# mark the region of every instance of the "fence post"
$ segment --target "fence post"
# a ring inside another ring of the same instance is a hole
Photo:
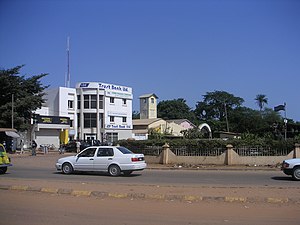
[[[169,162],[169,151],[170,151],[169,147],[170,147],[168,143],[166,143],[162,146],[163,152],[163,164],[168,164]]]
[[[234,152],[233,147],[233,145],[229,144],[227,146],[226,144],[227,152],[226,150],[225,164],[228,165],[232,165],[233,163],[233,150]]]
[[[300,158],[300,144],[296,143],[295,146],[294,151],[293,158]]]

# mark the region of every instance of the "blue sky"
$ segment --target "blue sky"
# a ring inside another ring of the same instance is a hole
[[[245,100],[244,105],[254,109],[259,109],[254,100],[257,94],[265,94],[268,99],[267,107],[272,108],[277,105],[287,102],[287,117],[300,122],[300,1],[296,0],[105,0],[0,0],[0,67],[5,69],[24,64],[26,65],[21,71],[23,75],[50,74],[41,82],[52,87],[64,86],[67,68],[66,45],[68,36],[70,36],[70,57],[71,87],[81,81],[96,81],[117,84],[132,87],[134,96],[133,109],[139,111],[138,99],[141,94],[154,93],[158,96],[160,101],[184,98],[193,110],[197,102],[203,100],[203,94],[214,91],[226,91]]]

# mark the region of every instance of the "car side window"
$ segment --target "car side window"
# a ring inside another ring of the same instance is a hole
[[[98,150],[97,157],[107,157],[112,156],[114,155],[113,150],[112,148],[99,148]]]
[[[95,154],[96,148],[89,148],[87,149],[81,153],[80,152],[79,157],[93,157]]]

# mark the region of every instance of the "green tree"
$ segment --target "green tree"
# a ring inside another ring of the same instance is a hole
[[[265,104],[268,104],[268,97],[267,99],[266,95],[262,94],[257,94],[255,100],[256,102],[259,107],[259,108],[261,112]]]
[[[206,121],[209,120],[215,120],[224,121],[226,116],[226,110],[228,115],[233,109],[234,109],[241,106],[244,101],[244,99],[239,97],[235,97],[234,95],[224,91],[215,91],[213,92],[207,92],[206,95],[203,95],[204,98],[203,101],[197,102],[195,111],[195,115],[196,115],[198,119]]]
[[[274,133],[274,124],[279,123],[280,123],[281,119],[279,115],[275,112],[273,110],[267,109],[263,111],[254,110],[246,107],[238,107],[232,111],[229,118],[229,122],[231,126],[232,130],[232,131],[240,133],[249,133],[258,135],[262,137],[268,134],[273,133]]]
[[[186,104],[186,100],[179,98],[180,99],[168,100],[159,102],[157,106],[158,113],[158,117],[166,120],[171,119],[187,119],[194,123],[196,120],[195,116],[193,112],[190,107]]]
[[[49,86],[42,85],[40,79],[48,74],[35,75],[25,79],[25,76],[20,76],[20,71],[23,66],[18,66],[13,68],[5,70],[6,69],[0,69],[0,103],[1,101],[0,110],[0,127],[11,127],[12,123],[12,109],[13,107],[14,128],[21,130],[24,130],[30,128],[30,121],[32,117],[32,111],[33,111],[41,107],[44,102],[43,98],[44,94],[44,90]],[[11,100],[13,95],[13,101]]]

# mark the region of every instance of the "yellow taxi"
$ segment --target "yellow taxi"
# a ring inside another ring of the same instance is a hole
[[[6,152],[5,148],[1,143],[0,146],[0,174],[2,174],[6,173],[7,169],[7,167],[12,166],[11,161]]]

